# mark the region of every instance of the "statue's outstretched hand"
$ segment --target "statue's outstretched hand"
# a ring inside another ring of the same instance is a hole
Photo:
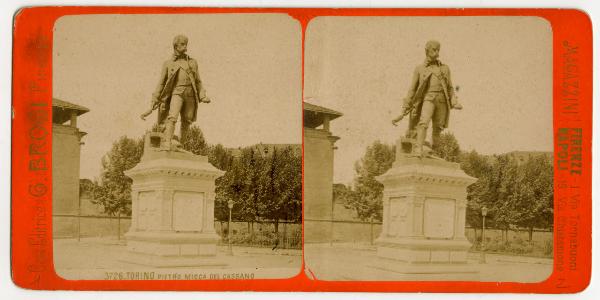
[[[201,99],[200,102],[203,103],[210,103],[211,101],[212,100],[208,97],[205,97]]]
[[[463,107],[461,103],[459,101],[457,96],[453,96],[451,99],[451,107],[452,109],[461,110]]]
[[[409,106],[403,105],[402,109],[402,113],[396,118],[392,120],[392,124],[393,126],[397,126],[397,123],[401,121],[405,116],[409,114],[411,109]]]
[[[146,117],[148,117],[155,109],[159,108],[160,104],[160,102],[157,98],[153,97],[151,103],[152,101],[152,106],[149,110],[145,112],[140,115],[140,118],[145,121]]]
[[[393,126],[397,126],[397,123],[401,121],[403,119],[404,115],[403,113],[402,115],[401,115],[396,118],[392,120],[392,124]]]

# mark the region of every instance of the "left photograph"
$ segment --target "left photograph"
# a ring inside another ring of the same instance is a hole
[[[300,23],[286,14],[159,14],[153,15],[77,15],[61,17],[55,24],[53,37],[52,182],[52,215],[54,268],[58,275],[68,280],[159,280],[272,279],[293,277],[301,271],[302,253],[302,40]]]

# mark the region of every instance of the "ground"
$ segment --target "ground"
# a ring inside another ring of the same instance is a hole
[[[469,280],[499,282],[539,282],[544,280],[552,273],[553,265],[553,259],[493,254],[486,254],[486,263],[480,263],[480,253],[468,253],[468,267],[476,272],[448,274],[436,274],[429,270],[442,270],[446,267],[450,269],[454,266],[443,266],[425,271],[431,274],[416,274],[408,275],[402,273],[402,264],[394,264],[384,260],[379,260],[376,255],[376,247],[367,244],[343,243],[334,243],[333,245],[325,244],[305,244],[305,250],[306,272],[308,277],[323,280],[377,280],[381,281],[394,280]]]
[[[249,279],[266,278],[289,278],[299,274],[303,255],[301,250],[279,249],[233,246],[233,256],[227,256],[227,246],[218,246],[218,257],[226,261],[228,266],[222,267],[165,269],[147,267],[124,262],[119,259],[127,252],[124,241],[106,237],[102,238],[85,238],[78,242],[76,239],[54,239],[54,263],[57,274],[65,279],[218,279],[241,278]],[[326,244],[305,244],[306,273],[309,278],[323,280],[468,280],[500,282],[541,282],[552,273],[553,259],[493,254],[486,254],[486,263],[480,263],[480,253],[469,253],[469,266],[477,271],[474,278],[472,274],[423,274],[407,276],[400,271],[390,271],[390,269],[401,270],[401,266],[382,265],[376,256],[376,247],[368,244],[346,243],[336,243],[332,245]]]
[[[219,246],[217,257],[226,261],[227,266],[221,267],[191,268],[153,268],[124,262],[119,259],[127,253],[125,242],[110,238],[85,238],[78,242],[76,239],[54,239],[54,264],[57,274],[66,279],[214,279],[243,278],[287,278],[295,276],[301,271],[302,250],[279,249],[233,246],[233,256],[227,256],[227,246]]]

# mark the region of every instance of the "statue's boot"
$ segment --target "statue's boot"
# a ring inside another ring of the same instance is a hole
[[[423,146],[425,138],[427,128],[423,126],[417,126],[416,131],[416,140],[415,145],[414,145],[412,150],[412,154],[416,156],[423,157]]]
[[[165,123],[164,139],[165,139],[161,147],[161,149],[166,150],[171,150],[172,140],[174,133],[175,127],[175,123],[169,120],[168,119]]]

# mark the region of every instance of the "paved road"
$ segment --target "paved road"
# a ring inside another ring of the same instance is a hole
[[[126,252],[124,242],[108,238],[88,238],[78,242],[73,239],[54,239],[54,263],[58,275],[67,279],[219,279],[240,277],[245,278],[288,278],[297,275],[300,271],[302,259],[302,251],[295,250],[247,247],[234,247],[234,257],[226,256],[226,246],[219,247],[218,257],[227,261],[227,267],[156,269],[124,262],[120,259]],[[382,265],[375,254],[375,247],[361,244],[307,244],[305,247],[306,273],[308,277],[323,280],[471,280],[499,282],[539,282],[547,278],[552,273],[552,260],[548,259],[517,256],[487,254],[487,264],[479,264],[479,253],[469,253],[469,266],[477,273],[431,274],[409,275],[389,270],[403,269],[401,265],[394,266]]]
[[[218,258],[226,261],[227,266],[223,267],[158,269],[124,262],[120,259],[127,253],[124,242],[109,238],[86,238],[78,242],[74,239],[54,239],[54,263],[57,274],[65,279],[210,279],[215,276],[219,279],[237,277],[270,278],[287,278],[295,276],[301,271],[302,250],[277,249],[273,251],[269,248],[233,247],[234,256],[226,256],[227,247],[223,246],[218,248]]]
[[[376,256],[375,247],[369,245],[349,244],[335,244],[331,246],[327,244],[306,244],[305,248],[306,272],[309,277],[321,280],[459,280],[468,280],[502,282],[539,282],[544,280],[551,274],[553,266],[551,259],[504,255],[486,254],[486,264],[479,264],[479,253],[470,253],[468,258],[469,262],[468,266],[469,270],[462,273],[448,274],[425,274],[411,275],[390,271],[390,269],[402,270],[403,264],[396,264],[392,267],[388,261],[381,262]]]

